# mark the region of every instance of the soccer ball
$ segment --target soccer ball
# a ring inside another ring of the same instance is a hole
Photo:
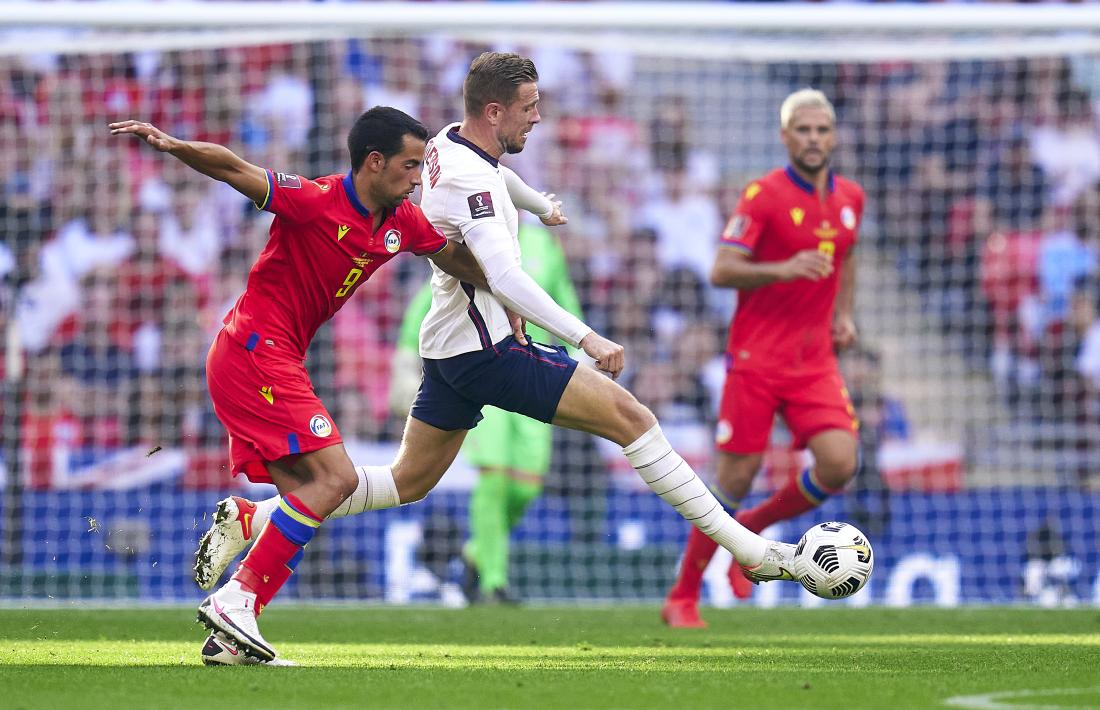
[[[803,586],[814,595],[827,599],[837,599],[850,596],[864,587],[873,570],[873,551],[865,535],[853,525],[841,522],[825,522],[810,528],[801,538],[796,548],[794,563],[794,574]]]

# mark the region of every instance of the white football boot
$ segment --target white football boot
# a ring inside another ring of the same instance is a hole
[[[243,590],[239,583],[232,580],[199,604],[197,619],[212,631],[220,631],[226,635],[238,649],[264,661],[273,661],[277,652],[263,638],[259,631],[255,614],[256,595]]]
[[[277,657],[271,661],[263,661],[237,649],[233,642],[221,632],[212,632],[205,641],[201,653],[203,664],[210,666],[241,665],[259,665],[287,667],[298,666],[297,663]]]
[[[786,580],[793,581],[797,579],[793,572],[796,546],[792,544],[773,541],[769,541],[762,562],[752,568],[742,567],[745,576],[754,583],[767,581]]]
[[[195,556],[194,571],[194,578],[199,587],[205,591],[213,588],[233,559],[253,541],[254,520],[257,508],[253,502],[238,496],[232,496],[219,502],[214,513],[212,525],[200,540]]]

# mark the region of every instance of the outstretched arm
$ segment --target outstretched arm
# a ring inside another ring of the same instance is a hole
[[[131,120],[108,124],[112,135],[134,135],[161,152],[169,153],[198,172],[228,184],[257,204],[262,204],[267,198],[269,187],[265,170],[244,160],[225,147],[217,144],[194,141],[184,141],[170,136],[149,123]]]

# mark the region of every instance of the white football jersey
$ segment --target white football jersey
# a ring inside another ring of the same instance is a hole
[[[498,161],[457,134],[460,124],[456,123],[446,127],[428,143],[425,153],[421,207],[430,222],[448,238],[461,243],[470,229],[490,221],[504,224],[512,238],[517,263],[520,257],[518,238],[518,213],[510,198]],[[503,306],[490,292],[461,282],[432,263],[432,305],[420,329],[419,344],[421,358],[442,359],[486,348],[510,335],[512,331]]]

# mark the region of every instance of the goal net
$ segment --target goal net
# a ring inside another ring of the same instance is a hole
[[[3,338],[0,598],[195,601],[201,594],[189,577],[193,552],[218,500],[231,493],[261,500],[276,492],[229,475],[226,436],[209,403],[204,376],[205,353],[264,243],[271,219],[233,191],[134,141],[109,136],[108,121],[145,119],[177,137],[223,143],[255,164],[311,177],[348,171],[345,134],[360,111],[377,104],[401,108],[435,131],[461,117],[461,84],[471,59],[487,48],[525,52],[539,67],[542,120],[522,153],[505,159],[530,185],[559,194],[570,220],[553,233],[580,310],[592,327],[627,346],[626,386],[655,412],[676,448],[706,477],[713,472],[715,423],[734,293],[708,285],[719,235],[743,187],[788,159],[778,137],[778,105],[791,91],[808,86],[824,90],[838,109],[837,172],[861,183],[868,197],[857,250],[859,347],[842,361],[860,421],[863,469],[844,495],[768,533],[792,541],[814,522],[849,519],[868,532],[877,555],[875,575],[852,604],[1100,604],[1100,14],[1090,7],[740,7],[718,4],[208,4],[25,3],[0,5],[0,314]],[[284,593],[286,598],[463,604],[464,560],[475,556],[520,599],[655,602],[674,578],[688,525],[643,486],[616,447],[575,432],[509,434],[496,422],[476,453],[466,449],[425,502],[326,523]],[[396,450],[419,365],[399,334],[409,304],[429,273],[425,261],[403,256],[379,271],[319,334],[306,364],[356,463],[388,464]],[[748,504],[759,501],[808,464],[779,418]],[[721,554],[707,572],[703,603],[733,604]],[[761,585],[750,604],[816,603],[794,585]],[[520,471],[514,481],[485,469]]]

